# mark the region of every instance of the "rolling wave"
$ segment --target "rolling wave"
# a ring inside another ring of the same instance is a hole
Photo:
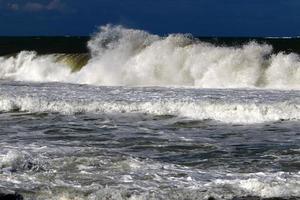
[[[128,86],[184,86],[202,88],[256,88],[289,89],[300,89],[300,58],[298,54],[292,53],[273,53],[272,46],[253,42],[241,46],[233,47],[217,46],[207,42],[203,42],[189,35],[179,34],[174,34],[164,37],[157,36],[141,30],[128,29],[121,26],[114,26],[108,25],[100,28],[99,32],[92,37],[88,44],[90,55],[83,54],[71,55],[54,54],[48,55],[38,55],[34,52],[24,51],[15,56],[5,57],[0,57],[0,78],[13,80],[46,82],[50,81],[113,86],[119,85]]]
[[[38,84],[28,83],[24,84],[16,82],[11,82],[7,83],[0,84],[0,112],[22,111],[35,113],[46,112],[50,112],[66,114],[83,113],[115,113],[142,114],[179,117],[197,120],[205,120],[209,119],[227,123],[248,124],[269,122],[282,120],[286,121],[295,120],[300,120],[300,115],[299,96],[298,92],[292,91],[242,90],[206,90],[171,88],[152,88],[144,87],[140,88],[124,87],[99,87],[84,85],[54,83]]]

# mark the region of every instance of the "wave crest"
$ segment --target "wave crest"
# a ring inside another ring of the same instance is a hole
[[[174,34],[164,37],[157,36],[141,30],[129,29],[119,26],[106,25],[100,28],[99,32],[92,37],[88,44],[91,58],[79,65],[78,70],[71,70],[67,63],[57,62],[53,55],[39,56],[31,52],[21,52],[17,57],[0,58],[0,78],[5,79],[36,81],[52,81],[104,85],[157,86],[189,86],[201,88],[266,88],[299,89],[300,83],[300,56],[294,53],[288,54],[281,52],[277,54],[272,53],[272,46],[265,44],[259,44],[254,41],[242,46],[231,47],[216,46],[199,40],[188,35],[180,34]]]

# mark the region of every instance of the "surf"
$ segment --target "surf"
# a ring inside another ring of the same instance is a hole
[[[229,90],[195,89],[144,87],[137,88],[133,87],[109,87],[59,83],[47,83],[41,84],[14,82],[1,82],[0,87],[0,112],[11,112],[48,113],[60,113],[64,115],[71,115],[80,113],[93,114],[101,113],[122,115],[123,114],[143,114],[153,116],[172,116],[185,119],[200,120],[214,120],[222,123],[245,124],[251,124],[272,122],[279,121],[296,121],[300,120],[299,94],[295,91],[259,90]]]
[[[238,46],[224,46],[202,41],[188,34],[171,34],[164,37],[152,34],[142,30],[131,29],[120,26],[107,25],[100,28],[98,33],[94,34],[87,44],[89,54],[54,54],[40,55],[33,51],[22,51],[16,55],[0,57],[0,78],[6,80],[49,82],[61,82],[107,86],[157,86],[170,87],[168,86],[203,88],[247,88],[295,90],[300,89],[300,57],[297,53],[274,52],[271,45],[258,43],[254,41]]]

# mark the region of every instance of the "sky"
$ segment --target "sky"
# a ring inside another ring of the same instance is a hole
[[[171,33],[191,33],[196,36],[288,36],[300,36],[300,0],[0,0],[0,35],[17,36],[40,35],[90,35],[96,31],[98,26],[109,24],[122,25],[129,28],[133,28],[145,30],[155,34],[164,35]]]

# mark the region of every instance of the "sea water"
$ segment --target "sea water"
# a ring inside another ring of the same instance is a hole
[[[162,37],[142,31],[109,25],[101,28],[88,43],[89,51],[88,55],[55,53],[43,55],[33,51],[23,51],[14,55],[0,56],[0,191],[8,192],[17,192],[27,199],[208,199],[269,198],[296,199],[300,197],[300,86],[300,59],[297,53],[273,52],[271,45],[258,43],[254,41],[238,46],[223,46],[201,41],[188,35],[176,34]]]

